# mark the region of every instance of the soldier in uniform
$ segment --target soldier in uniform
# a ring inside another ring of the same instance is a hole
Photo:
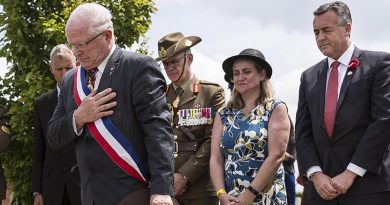
[[[225,104],[224,95],[224,89],[217,84],[200,80],[192,72],[190,67],[193,61],[193,55],[190,48],[202,40],[196,36],[190,36],[186,37],[180,32],[174,33],[168,34],[159,40],[158,45],[159,57],[155,60],[162,61],[165,71],[172,83],[168,85],[166,94],[168,106],[171,110],[172,118],[172,124],[176,146],[175,159],[174,190],[175,196],[181,205],[213,205],[218,203],[209,175],[210,140],[215,113]]]
[[[0,106],[0,152],[4,152],[8,147],[10,143],[10,133],[9,122],[9,118],[6,114],[7,112],[5,108],[1,104]],[[0,205],[2,204],[1,200],[6,199],[6,191],[7,187],[6,178],[5,180],[4,172],[1,161],[0,162]]]

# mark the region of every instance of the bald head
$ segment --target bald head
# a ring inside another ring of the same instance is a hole
[[[71,14],[66,24],[65,31],[68,43],[72,48],[72,50],[82,67],[88,70],[99,66],[109,54],[115,43],[115,39],[111,13],[107,8],[95,3],[86,3],[77,7]]]
[[[65,31],[66,33],[71,32],[75,30],[82,30],[92,35],[97,34],[105,30],[109,29],[113,31],[113,24],[111,20],[112,18],[111,12],[106,8],[98,4],[94,3],[86,3],[77,7],[71,14],[66,24]]]

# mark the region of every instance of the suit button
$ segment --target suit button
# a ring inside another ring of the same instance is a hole
[[[90,171],[90,175],[94,175],[95,172],[92,168]]]

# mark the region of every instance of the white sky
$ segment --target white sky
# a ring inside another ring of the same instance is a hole
[[[291,115],[294,120],[298,98],[299,81],[302,71],[324,58],[316,46],[312,27],[313,11],[320,5],[329,1],[298,0],[294,1],[276,0],[270,1],[246,0],[156,0],[157,12],[152,18],[152,27],[146,34],[149,38],[149,50],[153,51],[153,57],[157,57],[157,43],[160,38],[168,33],[179,31],[187,35],[196,35],[202,37],[202,42],[192,48],[194,55],[194,62],[191,70],[201,79],[217,82],[227,89],[227,85],[223,79],[222,62],[227,58],[238,53],[245,48],[251,47],[261,50],[273,68],[273,74],[271,81],[278,97],[287,103]],[[349,0],[344,2],[349,5],[353,18],[352,40],[358,48],[374,50],[390,51],[390,25],[386,23],[390,21],[390,1],[380,0],[363,1]]]
[[[146,35],[149,39],[149,50],[153,52],[153,57],[157,57],[157,43],[160,38],[168,33],[179,31],[187,35],[196,35],[202,37],[202,42],[192,48],[194,55],[194,62],[191,70],[201,79],[217,82],[225,88],[228,88],[223,78],[224,74],[221,65],[226,58],[238,54],[241,50],[251,47],[261,50],[273,68],[273,74],[271,81],[278,97],[287,103],[291,116],[295,120],[300,74],[307,68],[324,58],[316,46],[312,29],[313,12],[319,5],[329,1],[319,0],[301,0],[293,1],[277,0],[269,1],[247,0],[155,0],[158,11],[152,17],[152,26]],[[387,23],[390,19],[390,1],[382,0],[365,1],[361,0],[347,0],[346,2],[350,7],[353,19],[352,40],[357,46],[364,49],[390,51],[390,27]],[[0,75],[3,76],[6,71],[5,60],[0,58]]]

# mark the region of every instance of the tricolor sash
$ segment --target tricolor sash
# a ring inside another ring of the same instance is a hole
[[[116,128],[108,117],[104,117],[99,119],[94,122],[87,123],[87,126],[91,134],[101,147],[112,160],[123,170],[131,176],[143,182],[147,183],[146,176],[141,163],[137,155],[133,150],[131,145],[122,133]],[[77,67],[74,76],[74,98],[77,105],[79,107],[83,99],[91,93],[90,89],[87,86],[86,77],[86,70],[81,67]]]

